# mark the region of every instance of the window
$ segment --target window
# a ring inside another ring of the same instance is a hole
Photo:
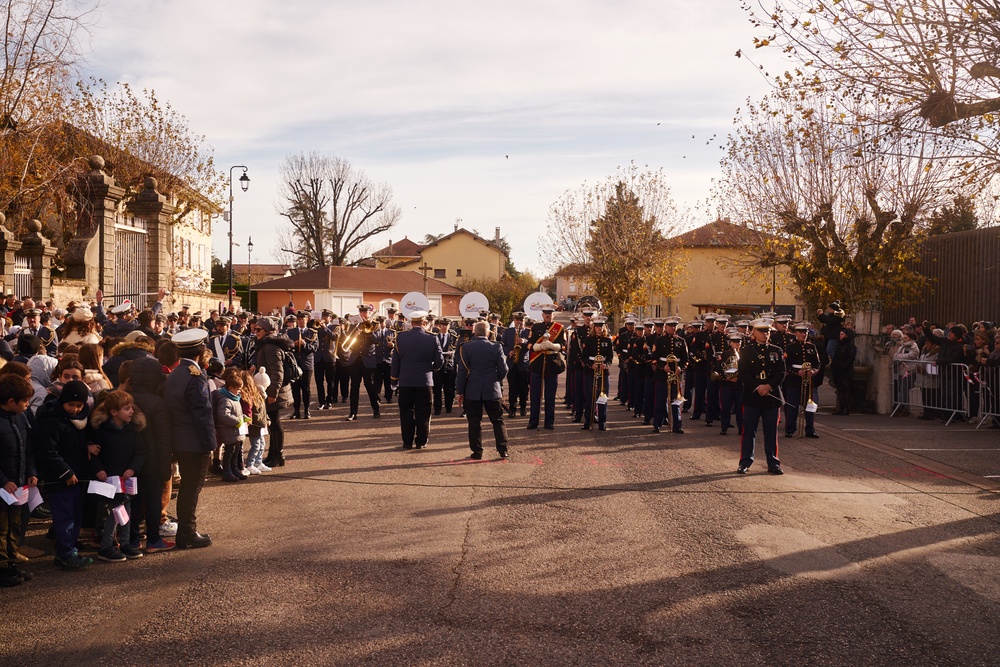
[[[462,277],[462,269],[457,269],[456,272],[456,277]]]
[[[446,278],[446,270],[444,269],[434,269],[434,278],[438,279],[442,279]]]

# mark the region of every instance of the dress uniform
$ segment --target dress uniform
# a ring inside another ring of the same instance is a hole
[[[689,361],[687,346],[683,338],[676,334],[677,318],[668,318],[664,323],[663,332],[654,339],[651,351],[654,372],[653,429],[654,434],[660,432],[665,420],[669,420],[668,425],[673,433],[683,434],[681,414],[681,405],[676,403],[683,398],[680,383]]]
[[[350,379],[350,411],[347,421],[353,421],[357,419],[360,396],[360,387],[363,381],[375,419],[380,417],[379,397],[374,386],[375,351],[374,322],[368,319],[371,308],[367,305],[361,303],[358,307],[362,320],[356,324],[342,327],[341,340],[338,346],[338,359]]]
[[[641,414],[644,392],[644,371],[646,366],[647,352],[645,345],[645,323],[637,322],[634,327],[635,331],[634,337],[630,340],[626,349],[626,353],[628,360],[628,375],[630,383],[627,406],[633,413],[633,417],[637,417]]]
[[[443,407],[447,414],[452,412],[456,390],[456,367],[455,356],[457,345],[457,337],[448,330],[450,323],[448,319],[440,318],[435,321],[438,331],[434,334],[441,348],[444,360],[442,367],[433,373],[433,415],[440,415]]]
[[[782,349],[783,353],[787,349],[788,345],[795,340],[794,335],[788,332],[787,328],[790,321],[791,317],[787,315],[779,315],[774,318],[774,328],[769,338],[769,343]]]
[[[583,430],[590,430],[595,419],[601,431],[606,430],[607,412],[607,396],[609,388],[610,370],[614,355],[614,348],[612,339],[604,333],[605,322],[603,318],[592,319],[593,331],[583,339],[581,351],[582,355],[581,373],[582,377],[582,404],[584,419]],[[595,388],[599,395],[594,396]],[[596,417],[593,413],[596,405]],[[596,377],[599,372],[602,378]]]
[[[314,371],[314,354],[319,348],[319,339],[316,330],[307,326],[307,322],[310,316],[306,311],[300,311],[296,313],[295,326],[287,330],[286,334],[292,343],[292,349],[296,361],[302,372],[300,378],[291,384],[293,399],[293,413],[290,419],[310,419],[310,408],[312,376]]]
[[[178,493],[177,502],[178,527],[176,537],[176,548],[196,548],[210,546],[211,538],[198,532],[196,515],[198,501],[216,444],[216,435],[210,382],[206,373],[196,360],[204,350],[207,331],[200,329],[191,329],[174,335],[173,340],[180,349],[182,359],[166,378],[163,391],[164,402],[170,416],[172,445],[183,482]]]
[[[513,326],[504,329],[500,341],[504,351],[505,358],[508,368],[507,376],[508,386],[508,417],[513,417],[519,405],[521,416],[526,414],[529,380],[528,355],[528,342],[531,330],[524,327],[525,313],[516,311],[513,316]]]
[[[380,316],[378,320],[380,327],[373,332],[376,338],[376,347],[377,369],[375,386],[376,394],[384,393],[384,397],[387,403],[392,403],[393,393],[391,375],[391,357],[395,344],[397,332],[388,326],[390,323]]]
[[[821,369],[822,365],[818,349],[813,343],[808,341],[809,323],[799,323],[794,326],[795,340],[787,345],[785,352],[785,362],[787,373],[784,385],[785,405],[785,437],[792,437],[797,426],[799,410],[805,407],[801,405],[804,381],[808,376],[811,380]],[[814,424],[815,412],[807,409],[805,413],[805,437],[818,438]],[[806,399],[807,403],[812,400],[811,390]]]
[[[733,425],[733,416],[739,433],[743,432],[742,388],[739,382],[738,371],[740,352],[745,344],[744,335],[738,332],[728,334],[729,344],[722,357],[721,368],[723,378],[720,384],[720,398],[721,408],[720,417],[721,427],[720,432],[724,436]]]
[[[569,387],[569,378],[572,371],[573,383],[573,399],[569,401],[572,406],[574,416],[573,423],[580,423],[588,406],[585,396],[586,389],[585,384],[589,378],[584,371],[588,366],[583,349],[586,340],[591,334],[591,325],[595,311],[588,310],[582,312],[583,324],[572,329],[567,357],[567,387]]]
[[[694,386],[692,418],[696,420],[700,418],[703,413],[707,412],[706,401],[709,375],[711,371],[712,350],[711,339],[715,324],[715,313],[708,313],[704,319],[704,329],[696,333],[694,344],[690,350],[694,367]]]
[[[487,414],[493,428],[496,449],[501,459],[506,459],[508,455],[508,437],[504,422],[502,403],[502,382],[508,371],[502,344],[488,340],[488,331],[481,325],[476,325],[480,335],[463,345],[457,360],[456,390],[468,418],[468,431],[472,460],[482,459],[482,431],[481,424],[483,412]]]
[[[695,320],[690,322],[685,333],[684,337],[689,353],[689,363],[685,371],[684,393],[685,403],[682,411],[686,412],[692,408],[694,394],[696,366],[698,357],[696,356],[698,335],[703,329],[704,322],[700,320]]]
[[[397,335],[396,345],[392,355],[391,377],[398,386],[398,405],[400,413],[401,432],[404,449],[424,448],[428,442],[431,411],[433,373],[443,367],[444,357],[437,339],[423,328],[423,319],[427,313],[420,311],[410,313],[411,329]]]
[[[765,452],[769,473],[783,475],[778,456],[777,429],[781,401],[780,386],[785,374],[785,366],[781,349],[767,342],[771,321],[763,317],[752,322],[754,340],[745,346],[738,363],[738,377],[743,389],[744,428],[741,443],[741,456],[737,472],[745,475],[754,461],[755,439],[758,424],[762,426]]]
[[[102,335],[106,338],[125,337],[139,326],[137,322],[131,318],[134,312],[132,303],[126,299],[120,304],[112,308],[110,312],[116,318],[113,322],[103,315],[102,309],[100,305],[98,310],[97,319],[102,325]]]
[[[641,368],[643,387],[643,394],[642,407],[640,413],[643,419],[643,424],[648,425],[652,423],[655,399],[655,387],[652,349],[655,338],[663,332],[664,320],[646,320],[644,348],[645,356]]]
[[[316,322],[316,328],[318,348],[314,354],[314,365],[315,381],[317,392],[317,409],[322,410],[330,409],[337,396],[336,371],[336,349],[337,339],[330,321],[332,314],[330,310],[322,310],[322,320]]]
[[[716,329],[709,334],[710,349],[709,354],[709,364],[706,397],[706,426],[711,426],[719,418],[720,408],[720,383],[722,379],[721,371],[722,367],[722,357],[727,347],[726,330],[729,321],[727,316],[717,315],[715,323]]]
[[[629,401],[628,397],[629,391],[627,351],[630,341],[635,337],[635,322],[634,318],[626,318],[624,326],[619,331],[617,336],[614,341],[614,351],[618,357],[619,369],[617,393],[615,399],[619,401],[622,405],[627,405]]]
[[[215,358],[228,367],[242,368],[244,361],[243,347],[241,338],[230,330],[232,319],[226,316],[220,316],[216,321],[216,334],[209,339],[208,347]]]
[[[529,429],[537,429],[541,414],[543,394],[544,396],[544,428],[550,430],[554,429],[555,413],[555,399],[558,382],[558,375],[565,371],[566,366],[562,355],[566,340],[565,333],[561,324],[551,321],[554,310],[550,305],[542,309],[543,321],[533,325],[529,340],[530,398]]]

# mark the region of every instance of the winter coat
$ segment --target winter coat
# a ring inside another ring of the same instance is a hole
[[[256,368],[264,367],[272,382],[266,391],[267,398],[277,398],[276,403],[266,405],[268,411],[287,408],[292,404],[292,394],[290,385],[284,385],[283,358],[285,354],[291,354],[291,342],[286,338],[273,334],[269,334],[257,342]]]
[[[86,428],[89,406],[78,416],[71,419],[65,412],[56,395],[49,395],[36,413],[36,424],[32,434],[33,446],[41,480],[47,483],[64,483],[72,474],[82,481],[91,479],[87,449],[90,437]]]
[[[239,433],[239,428],[243,421],[243,411],[239,400],[232,399],[225,395],[220,388],[212,393],[216,433],[218,444],[231,444],[244,441],[244,436]]]
[[[82,381],[86,384],[94,396],[98,395],[102,392],[113,388],[110,382],[110,378],[106,378],[104,374],[95,369],[85,369]]]
[[[16,483],[19,487],[25,485],[28,477],[37,477],[37,469],[35,464],[34,453],[29,440],[29,427],[26,413],[12,413],[0,408],[0,487],[12,481]]]
[[[104,364],[103,369],[108,378],[111,382],[113,387],[117,388],[120,384],[118,374],[118,370],[123,362],[127,360],[135,360],[147,356],[152,356],[145,345],[135,342],[124,342],[116,345],[112,348],[108,359]]]
[[[923,331],[926,339],[940,347],[937,358],[937,362],[940,367],[945,365],[965,363],[964,341],[960,339],[952,341],[947,335],[943,337],[935,335],[929,327],[925,327]]]
[[[134,361],[131,370],[130,391],[138,408],[142,410],[146,418],[147,427],[141,431],[146,448],[146,459],[141,474],[154,480],[162,482],[167,480],[171,473],[172,449],[170,416],[162,397],[162,389],[165,379],[160,364],[156,359],[149,357]]]
[[[903,377],[912,371],[911,365],[904,363],[908,361],[918,360],[920,356],[920,350],[915,341],[904,341],[897,349],[893,356],[898,376]]]
[[[841,330],[847,333],[847,337],[839,341],[835,350],[831,364],[833,382],[837,385],[852,381],[854,376],[854,365],[857,354],[857,350],[854,341],[855,333],[848,329]]]
[[[94,443],[100,446],[100,453],[90,459],[91,469],[95,476],[99,472],[103,471],[109,476],[120,476],[128,469],[137,472],[141,471],[145,463],[146,446],[141,433],[147,426],[146,417],[136,405],[132,421],[119,428],[113,421],[105,405],[101,404],[96,408],[90,418],[91,434]]]
[[[48,392],[48,388],[52,381],[50,376],[58,364],[56,359],[47,355],[40,354],[34,356],[29,360],[27,365],[31,371],[31,382],[34,392],[29,404],[29,408],[34,414],[43,402]]]

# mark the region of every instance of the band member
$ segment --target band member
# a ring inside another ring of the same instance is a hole
[[[781,403],[780,386],[785,374],[785,366],[781,349],[768,343],[771,320],[760,318],[751,322],[753,339],[741,353],[738,365],[738,379],[743,388],[744,427],[741,442],[741,456],[737,473],[746,474],[754,461],[755,439],[758,424],[762,426],[765,453],[769,472],[778,475],[783,474],[778,457],[777,432],[779,409]]]
[[[623,406],[628,404],[629,385],[627,356],[626,351],[630,342],[635,335],[635,318],[627,317],[623,326],[619,331],[617,336],[614,340],[614,350],[618,358],[619,368],[617,392],[615,399],[619,401]]]
[[[706,395],[706,426],[711,427],[719,417],[720,409],[720,384],[723,380],[722,371],[722,358],[727,346],[727,329],[729,321],[728,315],[716,315],[715,328],[709,336],[710,345],[709,356],[709,371]]]
[[[292,343],[292,350],[296,361],[302,371],[302,376],[291,384],[293,399],[293,413],[290,419],[310,419],[311,384],[314,367],[314,354],[319,348],[319,343],[317,331],[307,326],[310,315],[305,311],[299,311],[295,314],[294,325],[286,329],[285,333]]]
[[[425,330],[426,311],[415,311],[410,314],[411,328],[397,335],[395,348],[392,354],[391,375],[392,381],[398,384],[398,399],[403,449],[423,449],[428,442],[431,413],[433,374],[444,365],[443,353],[436,337]]]
[[[350,411],[346,421],[356,421],[360,397],[360,387],[363,381],[375,419],[380,417],[379,398],[374,387],[373,376],[375,362],[374,341],[373,333],[375,324],[371,319],[371,308],[365,304],[359,304],[359,322],[348,327],[341,333],[341,341],[338,347],[338,355],[350,380]]]
[[[504,329],[501,340],[508,368],[507,378],[509,390],[508,395],[508,418],[514,417],[516,409],[519,405],[521,417],[526,414],[530,373],[528,365],[530,329],[525,328],[524,320],[526,315],[522,312],[514,312],[513,317],[513,326]]]
[[[481,422],[484,409],[493,427],[496,449],[501,459],[508,458],[508,435],[504,424],[502,404],[502,382],[508,371],[502,345],[488,340],[488,323],[480,322],[473,326],[474,339],[462,346],[457,365],[457,390],[459,404],[463,406],[468,418],[469,445],[472,452],[469,459],[480,460],[483,452]]]
[[[634,327],[635,334],[629,342],[625,352],[628,358],[628,375],[630,384],[627,407],[633,411],[633,417],[638,417],[641,412],[644,394],[644,369],[647,365],[647,351],[645,347],[645,323],[637,322]]]
[[[596,421],[601,432],[606,430],[607,410],[607,394],[609,389],[610,371],[614,353],[613,341],[605,332],[606,321],[602,318],[593,318],[592,323],[592,333],[584,337],[581,349],[582,357],[581,375],[583,379],[581,384],[584,421],[583,430],[590,430],[595,419],[594,410],[596,404]],[[598,395],[594,395],[595,389]]]
[[[550,430],[554,429],[555,411],[555,398],[558,382],[558,375],[564,372],[566,366],[562,354],[566,339],[562,325],[553,321],[554,308],[546,305],[542,310],[542,321],[532,326],[529,340],[530,398],[529,429],[538,429],[542,399],[544,393],[544,428]]]
[[[696,319],[690,322],[686,330],[684,338],[689,352],[689,363],[685,371],[684,393],[685,403],[682,411],[686,412],[692,408],[694,394],[696,366],[701,353],[697,349],[698,335],[702,330],[704,326],[704,321]]]
[[[790,343],[795,340],[794,335],[788,331],[788,327],[791,317],[787,315],[779,315],[774,318],[774,329],[771,333],[769,339],[769,343],[778,347],[784,352]]]
[[[435,371],[433,377],[433,415],[440,415],[443,406],[447,414],[452,412],[455,395],[456,368],[455,361],[455,353],[458,341],[456,336],[449,331],[450,323],[447,318],[440,318],[435,321],[438,331],[435,335],[442,350],[444,362],[440,370]]]
[[[652,354],[653,344],[656,338],[663,335],[665,322],[661,319],[647,321],[645,342],[646,356],[644,362],[643,377],[643,398],[641,415],[643,419],[643,425],[651,425],[653,418],[655,395],[654,365],[655,358]]]
[[[377,365],[376,382],[376,394],[384,392],[385,402],[392,403],[393,393],[391,375],[391,356],[394,348],[397,331],[388,327],[389,323],[386,317],[378,316],[378,322],[379,326],[375,333],[377,339],[376,348]]]
[[[677,317],[671,317],[664,320],[662,333],[654,339],[651,350],[654,374],[654,406],[652,422],[654,434],[660,432],[665,420],[668,420],[668,426],[673,433],[683,434],[680,403],[683,398],[681,383],[683,373],[689,362],[687,346],[683,338],[675,333],[679,321]]]
[[[728,334],[728,346],[723,355],[721,366],[723,379],[720,383],[720,395],[721,409],[720,418],[722,435],[726,435],[728,431],[732,426],[732,419],[734,414],[738,433],[743,434],[742,387],[739,382],[738,373],[738,364],[741,350],[745,343],[744,335],[738,332]]]
[[[337,393],[336,376],[336,348],[337,340],[332,323],[333,313],[325,308],[321,313],[321,320],[313,320],[317,336],[318,347],[314,355],[314,368],[318,410],[328,410],[336,400]]]
[[[232,319],[227,316],[222,316],[216,319],[215,335],[210,338],[208,347],[213,356],[227,367],[241,368],[244,362],[243,347],[239,336],[233,334],[230,330]]]
[[[573,386],[571,403],[574,415],[573,423],[581,423],[588,402],[584,398],[585,389],[584,385],[586,380],[584,370],[587,365],[583,348],[585,339],[591,335],[592,322],[595,311],[591,310],[584,310],[576,327],[571,328],[568,341],[566,386],[569,387],[571,377]]]
[[[785,436],[790,437],[794,435],[798,422],[799,410],[807,407],[812,398],[812,388],[809,389],[805,406],[801,405],[803,392],[803,384],[808,380],[811,385],[815,376],[823,368],[818,350],[814,344],[808,341],[809,324],[804,322],[793,325],[795,340],[786,346],[785,353],[786,377],[784,385],[785,409]],[[814,425],[815,411],[805,410],[805,437],[818,438]]]

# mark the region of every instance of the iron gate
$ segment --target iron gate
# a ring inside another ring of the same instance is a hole
[[[28,256],[15,255],[14,280],[14,287],[13,291],[18,299],[34,296],[33,289],[33,273],[32,258]]]
[[[144,301],[143,297],[147,295],[148,267],[148,230],[146,221],[130,216],[119,216],[115,226],[115,245],[114,302],[119,303],[127,298],[141,308]]]

